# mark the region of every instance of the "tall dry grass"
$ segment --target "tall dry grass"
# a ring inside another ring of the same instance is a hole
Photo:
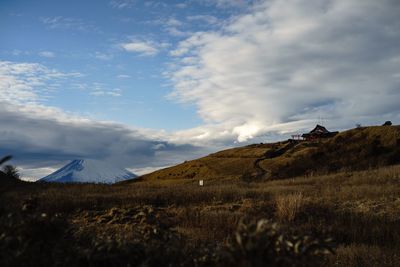
[[[363,267],[368,266],[385,267],[400,266],[400,254],[394,249],[388,248],[384,249],[378,246],[371,245],[357,244],[352,244],[347,246],[341,246],[336,250],[336,254],[330,257],[329,262],[329,266],[342,266]]]
[[[291,194],[285,195],[281,195],[277,196],[275,200],[276,210],[276,214],[277,218],[281,221],[287,222],[291,222],[295,220],[296,216],[298,215],[302,208],[304,203],[304,198],[303,194],[300,192],[298,193]]]

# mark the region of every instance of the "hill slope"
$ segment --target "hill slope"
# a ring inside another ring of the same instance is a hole
[[[102,161],[92,160],[74,160],[55,172],[39,180],[43,182],[55,182],[68,183],[72,182],[79,183],[113,183],[129,179],[135,178],[137,176],[132,173],[126,170],[112,165]]]
[[[257,180],[285,178],[314,173],[328,173],[346,169],[357,170],[389,165],[400,163],[400,126],[375,126],[373,127],[364,127],[350,130],[340,133],[333,138],[317,141],[287,141],[270,144],[257,144],[221,151],[199,159],[186,162],[173,167],[164,169],[142,176],[142,178],[151,181],[203,179],[207,180],[218,179],[241,179],[249,181]]]

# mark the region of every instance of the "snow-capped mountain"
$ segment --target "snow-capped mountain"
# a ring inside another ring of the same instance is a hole
[[[40,181],[50,182],[73,183],[106,183],[110,184],[125,180],[130,179],[137,177],[136,175],[132,173],[125,169],[117,167],[107,162],[95,160],[73,160],[68,164],[51,174],[39,180]]]

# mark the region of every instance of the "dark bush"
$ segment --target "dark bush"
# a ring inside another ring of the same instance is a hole
[[[236,266],[321,266],[325,258],[325,255],[333,253],[333,244],[331,239],[318,238],[308,235],[295,233],[285,230],[276,224],[268,220],[263,219],[258,221],[253,221],[246,223],[242,221],[239,225],[234,237],[227,248],[225,260]]]
[[[20,175],[18,170],[15,166],[9,165],[5,165],[7,166],[3,167],[3,172],[8,176],[14,179],[20,179]]]

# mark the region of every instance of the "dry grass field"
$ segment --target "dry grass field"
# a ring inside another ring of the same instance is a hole
[[[158,266],[167,264],[193,266],[211,265],[224,266],[230,265],[216,260],[216,253],[231,244],[238,226],[243,218],[252,221],[263,219],[278,223],[283,230],[316,237],[333,237],[335,253],[323,256],[325,266],[400,266],[400,165],[358,172],[342,172],[320,176],[305,176],[281,180],[248,183],[238,180],[210,181],[200,188],[196,180],[174,183],[155,184],[144,181],[112,186],[88,184],[84,185],[32,184],[3,189],[1,196],[1,242],[3,254],[2,265],[16,266],[34,261],[38,265],[69,265],[116,266],[139,265]],[[240,264],[244,266],[258,266],[256,261]],[[309,265],[302,263],[294,266],[313,266],[310,260]]]

